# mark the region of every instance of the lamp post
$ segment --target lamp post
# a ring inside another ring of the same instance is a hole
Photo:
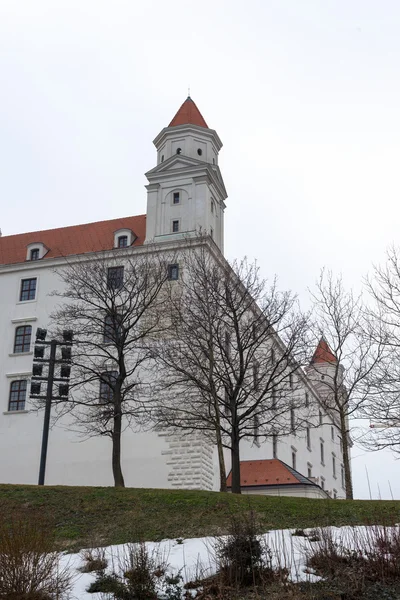
[[[38,328],[36,332],[36,339],[34,351],[33,368],[30,397],[36,400],[40,399],[45,400],[45,407],[43,428],[41,450],[38,485],[44,485],[47,456],[48,442],[52,401],[67,399],[69,392],[69,383],[71,368],[70,366],[72,353],[71,348],[73,341],[73,333],[70,329],[63,332],[63,341],[56,340],[46,341],[47,329]],[[47,383],[45,396],[41,391],[41,382]],[[54,383],[59,381],[58,391],[58,395],[54,396]],[[61,358],[57,358],[57,347],[61,347]],[[61,365],[59,376],[55,377],[56,368]],[[46,359],[46,347],[50,348],[49,356]],[[43,375],[43,367],[47,367],[47,375]]]

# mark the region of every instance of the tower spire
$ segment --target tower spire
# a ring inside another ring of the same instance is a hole
[[[195,103],[190,96],[190,88],[188,89],[189,94],[186,100],[181,106],[169,125],[171,127],[182,125],[190,124],[200,126],[208,129],[208,126]]]

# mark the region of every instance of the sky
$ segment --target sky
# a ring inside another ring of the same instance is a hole
[[[246,255],[257,259],[266,278],[278,275],[281,288],[295,291],[304,304],[322,266],[342,274],[346,285],[357,289],[373,263],[383,262],[386,247],[399,241],[400,181],[397,173],[400,150],[400,4],[395,0],[249,0],[245,3],[237,0],[149,0],[142,2],[131,0],[0,0],[0,227],[4,235],[145,213],[146,207],[145,173],[157,164],[152,139],[168,124],[189,92],[209,125],[217,131],[223,142],[219,163],[228,192],[225,227],[225,255],[230,259]],[[400,498],[399,463],[388,453],[367,454],[363,449],[353,449],[353,470],[356,496],[368,499],[367,466],[373,497],[390,498],[389,480],[395,497]]]

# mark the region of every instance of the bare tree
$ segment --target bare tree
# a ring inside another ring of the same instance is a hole
[[[395,454],[400,454],[400,250],[393,245],[387,252],[387,259],[384,265],[375,266],[371,277],[367,278],[366,285],[373,302],[369,310],[370,319],[374,324],[374,337],[383,339],[385,352],[374,379],[374,393],[363,408],[363,415],[370,420],[372,429],[368,435],[364,437],[363,444],[368,450],[380,450],[389,447]]]
[[[162,342],[156,345],[159,381],[156,412],[159,424],[188,431],[201,431],[217,445],[219,461],[221,490],[226,490],[226,478],[223,449],[228,448],[231,454],[232,468],[232,491],[240,494],[240,441],[245,438],[257,439],[279,431],[281,435],[299,426],[301,412],[294,410],[304,405],[304,399],[296,394],[297,383],[302,374],[299,367],[304,357],[304,339],[307,327],[307,318],[298,311],[296,299],[290,292],[278,292],[276,280],[269,286],[261,277],[257,265],[244,260],[229,265],[224,259],[213,254],[209,244],[203,239],[201,244],[189,249],[180,259],[182,276],[173,289],[168,303],[170,330],[168,343]]]
[[[80,258],[69,262],[57,272],[62,283],[61,290],[52,293],[63,300],[51,316],[52,328],[56,331],[71,329],[74,333],[70,394],[67,398],[58,401],[58,417],[67,413],[73,416],[74,423],[86,436],[109,436],[112,442],[112,469],[115,486],[124,486],[124,479],[121,467],[121,436],[124,428],[136,424],[145,417],[146,381],[145,374],[150,356],[148,346],[143,342],[148,336],[159,334],[163,327],[161,316],[162,290],[168,277],[167,261],[150,247],[146,250],[133,254],[127,250],[104,253],[102,258]]]
[[[345,290],[341,277],[335,277],[331,272],[322,270],[312,297],[315,320],[314,328],[323,349],[326,343],[326,354],[322,361],[314,359],[308,368],[308,374],[317,388],[323,408],[334,417],[338,424],[341,436],[346,495],[346,499],[352,499],[353,495],[350,460],[350,450],[351,444],[349,418],[359,416],[363,408],[375,393],[374,378],[383,355],[383,346],[381,336],[373,334],[370,321],[360,296],[356,296],[350,291]]]

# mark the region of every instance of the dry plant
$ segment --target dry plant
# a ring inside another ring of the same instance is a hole
[[[84,563],[82,567],[78,570],[83,573],[96,572],[105,570],[108,564],[106,556],[105,548],[88,548],[90,549],[85,549],[80,552],[80,555]]]
[[[0,519],[0,600],[60,600],[66,597],[72,586],[71,576],[68,567],[61,567],[60,560],[62,556],[61,552],[54,551],[54,539],[51,526],[37,519],[25,519],[21,517],[7,522],[4,518]]]

